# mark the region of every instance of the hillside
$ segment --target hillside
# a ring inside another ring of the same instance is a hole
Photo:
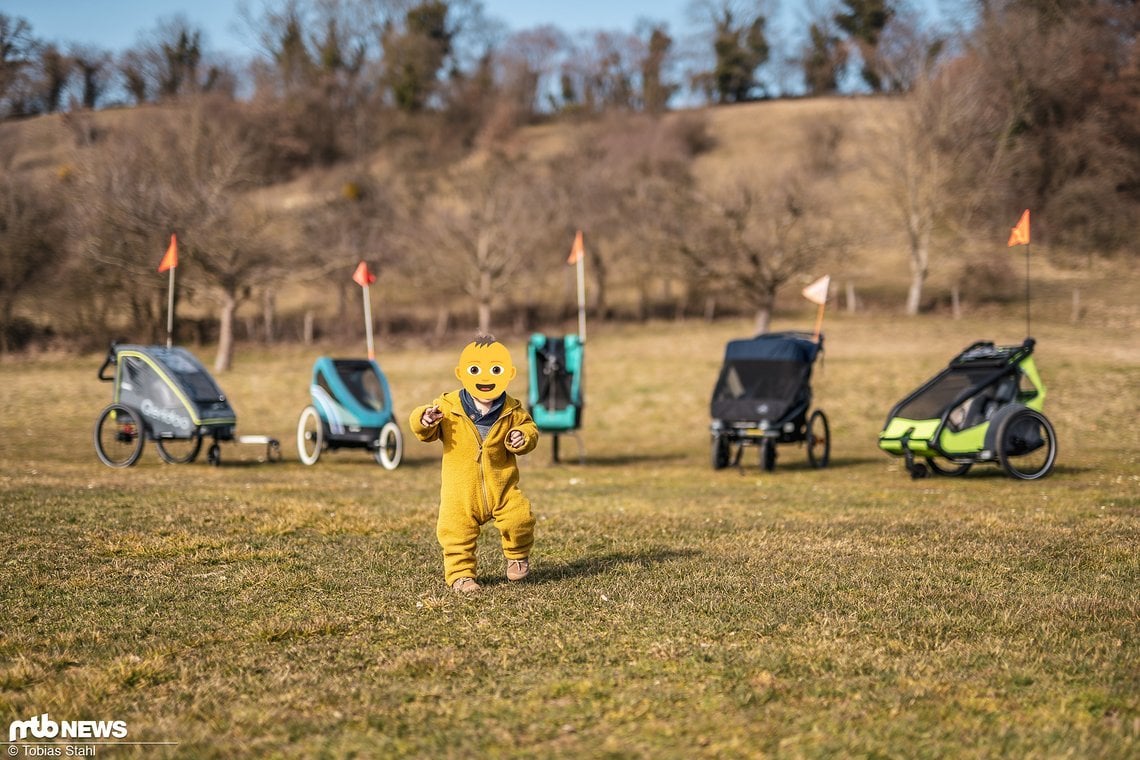
[[[710,146],[693,161],[692,171],[700,187],[710,187],[742,181],[759,184],[771,182],[820,151],[822,137],[831,129],[838,139],[835,157],[820,191],[830,226],[842,232],[844,241],[822,266],[832,274],[837,307],[847,308],[847,292],[854,292],[860,311],[901,312],[909,276],[906,239],[881,182],[875,179],[870,164],[878,138],[874,129],[898,103],[887,98],[824,98],[763,102],[670,113],[663,120],[703,120]],[[1034,309],[1039,317],[1061,320],[1077,317],[1099,325],[1135,325],[1139,323],[1128,278],[1118,277],[1119,262],[1085,259],[1077,262],[1036,239],[1033,249]],[[950,289],[979,270],[985,293],[962,292],[966,308],[982,313],[995,309],[1021,309],[1024,278],[1021,249],[1006,249],[1000,231],[965,240],[951,239],[941,229],[933,241],[929,279],[925,294],[928,309],[950,311]],[[163,110],[159,106],[71,116],[59,114],[0,125],[0,159],[10,154],[10,171],[46,177],[64,176],[79,159],[78,135],[106,135],[126,123]],[[282,218],[301,218],[312,207],[339,193],[346,183],[369,175],[380,184],[393,168],[390,155],[381,150],[372,157],[299,173],[287,182],[256,191],[259,203]],[[524,128],[512,141],[518,155],[540,160],[566,151],[584,125],[553,123]],[[282,293],[277,301],[286,315],[312,308],[331,314],[334,307],[323,288],[295,287]],[[386,303],[407,306],[406,287],[380,282],[377,295]],[[777,307],[798,309],[798,283],[790,283]],[[610,273],[615,298],[632,298],[620,271]],[[547,300],[572,300],[569,291],[547,293]],[[251,303],[242,307],[251,319],[259,307]]]

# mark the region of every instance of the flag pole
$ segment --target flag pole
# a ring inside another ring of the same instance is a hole
[[[584,346],[586,340],[586,310],[585,291],[584,262],[585,256],[580,254],[577,259],[576,265],[577,277],[578,322],[578,329],[580,341]]]
[[[1030,309],[1030,244],[1031,240],[1030,227],[1030,210],[1025,208],[1016,225],[1011,229],[1011,233],[1007,242],[1007,248],[1023,244],[1026,248],[1025,252],[1026,260],[1026,280],[1025,284],[1026,302],[1026,338],[1030,337],[1031,332]]]
[[[813,340],[817,343],[819,343],[826,301],[818,305],[817,318],[814,331]]]
[[[373,332],[370,301],[370,292],[369,285],[365,284],[363,287],[363,296],[368,360],[375,360],[375,354],[373,338]]]
[[[830,285],[830,275],[824,275],[802,290],[802,295],[808,300],[818,305],[817,316],[813,336],[813,341],[819,344],[821,340],[821,332]]]
[[[1027,325],[1026,334],[1026,338],[1031,337],[1030,306],[1030,245],[1027,241],[1025,248],[1026,272],[1026,321]]]
[[[172,233],[169,245],[158,268],[159,273],[169,270],[168,300],[167,335],[166,345],[168,349],[172,347],[173,335],[176,281],[175,276],[175,271],[178,265],[178,255],[176,234]]]
[[[362,295],[366,332],[368,360],[375,360],[375,353],[373,337],[373,328],[371,312],[371,302],[369,285],[377,279],[369,270],[365,261],[361,259],[353,275],[353,279],[362,289]]]
[[[168,304],[167,335],[166,347],[170,349],[172,344],[174,313],[175,275],[177,267],[172,267],[169,269]]]

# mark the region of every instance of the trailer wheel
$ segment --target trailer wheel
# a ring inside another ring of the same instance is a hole
[[[403,446],[401,430],[394,422],[389,421],[381,429],[378,439],[379,445],[375,452],[376,461],[387,470],[393,470],[397,468],[402,460],[402,452]]]
[[[210,466],[219,466],[221,461],[220,450],[220,446],[216,441],[210,445],[207,454],[207,461]]]
[[[138,413],[125,405],[114,403],[106,407],[100,414],[94,429],[94,444],[98,457],[105,465],[115,468],[121,468],[134,465],[141,455],[145,441],[145,428]]]
[[[776,463],[777,454],[775,441],[770,438],[765,438],[761,444],[761,466],[764,471],[770,472],[774,470]]]
[[[202,441],[201,433],[195,432],[189,439],[167,438],[156,438],[155,441],[158,454],[163,461],[170,464],[184,464],[193,462],[200,452]]]
[[[932,472],[941,476],[953,477],[965,475],[971,469],[972,463],[968,462],[964,463],[958,463],[948,459],[949,465],[940,464],[934,457],[927,457],[926,462]]]
[[[829,425],[826,415],[820,410],[816,410],[810,415],[807,431],[806,442],[807,454],[809,462],[814,468],[823,468],[828,466],[830,457],[830,434]]]
[[[720,433],[716,433],[712,437],[711,461],[713,470],[719,470],[727,467],[730,461],[730,449],[729,442],[726,436]]]
[[[306,465],[314,465],[318,460],[324,447],[324,436],[323,423],[315,407],[309,405],[303,409],[298,421],[297,434],[297,442],[298,454],[301,462]]]
[[[1032,409],[1022,408],[1002,419],[997,430],[997,454],[999,462],[1009,475],[1021,480],[1034,480],[1042,478],[1050,473],[1056,461],[1057,445],[1053,426],[1043,414]]]

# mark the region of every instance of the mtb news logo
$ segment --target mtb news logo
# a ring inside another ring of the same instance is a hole
[[[127,722],[121,720],[107,721],[93,721],[89,720],[77,721],[57,721],[50,719],[48,712],[28,719],[12,721],[9,727],[9,743],[17,742],[32,737],[36,739],[125,739],[128,734]]]

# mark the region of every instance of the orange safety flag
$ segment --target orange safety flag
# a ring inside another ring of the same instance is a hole
[[[569,256],[567,260],[567,264],[572,265],[577,263],[585,254],[583,238],[583,234],[581,230],[578,230]]]
[[[176,235],[172,234],[168,248],[158,268],[159,273],[176,268],[178,264],[178,248]]]
[[[366,287],[376,281],[376,276],[369,271],[366,263],[362,260],[358,265],[353,275],[353,280],[362,287]]]
[[[1021,216],[1016,226],[1011,229],[1011,233],[1007,245],[1009,248],[1017,245],[1028,245],[1030,242],[1030,213],[1027,208]]]
[[[819,305],[824,305],[827,301],[830,283],[830,275],[825,275],[803,289],[802,294],[806,299]]]

